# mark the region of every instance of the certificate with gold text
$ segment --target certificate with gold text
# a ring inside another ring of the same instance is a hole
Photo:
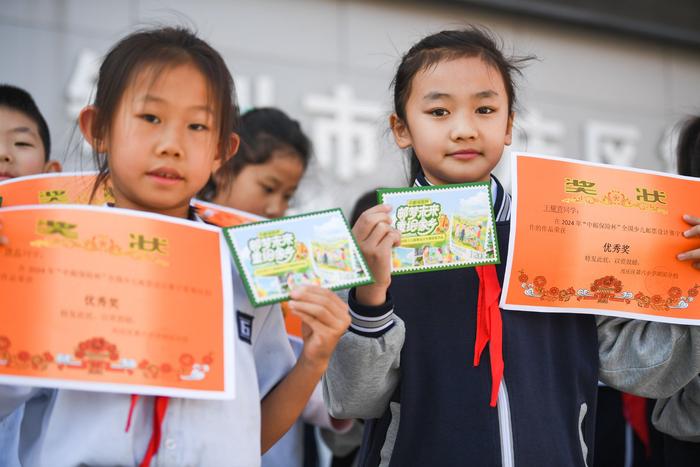
[[[0,382],[8,384],[211,399],[230,399],[234,397],[233,314],[231,283],[231,261],[219,228],[199,223],[153,214],[120,209],[85,206],[29,206],[0,209],[0,221],[9,243],[0,247]]]
[[[59,173],[40,174],[6,180],[0,183],[0,195],[1,201],[0,206],[5,207],[38,204],[87,204],[100,205],[114,201],[110,189],[104,184],[96,190],[94,196],[92,194],[97,172],[89,172]]]
[[[677,253],[700,247],[699,239],[686,239],[682,233],[690,227],[682,219],[683,214],[700,214],[700,181],[691,178],[648,171],[525,154],[513,154],[513,208],[508,259],[501,300],[501,308],[532,311],[587,313],[686,324],[700,324],[700,273],[690,263],[676,260]]]

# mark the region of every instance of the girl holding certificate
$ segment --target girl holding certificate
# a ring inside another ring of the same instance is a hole
[[[352,289],[349,300],[352,322],[350,330],[341,339],[323,381],[332,416],[368,419],[360,465],[521,466],[592,466],[592,448],[598,372],[596,324],[592,316],[499,311],[498,303],[505,261],[500,264],[391,277],[391,249],[399,244],[400,234],[391,226],[390,207],[382,205],[367,210],[352,228],[377,283]],[[394,111],[389,120],[397,146],[410,150],[414,185],[421,186],[490,181],[500,252],[507,252],[510,215],[510,197],[491,173],[511,139],[515,99],[513,77],[521,60],[507,60],[492,37],[481,28],[472,27],[465,30],[445,31],[423,38],[404,55],[394,78]]]
[[[0,417],[5,417],[25,403],[20,435],[19,459],[22,465],[149,465],[152,461],[162,465],[259,465],[261,453],[268,449],[296,420],[323,373],[337,341],[349,322],[346,305],[328,290],[312,287],[294,290],[290,307],[304,322],[304,349],[296,364],[284,330],[282,315],[277,307],[252,308],[239,278],[235,275],[233,287],[237,313],[249,317],[247,332],[235,332],[236,400],[214,401],[8,386],[0,386]],[[219,166],[235,154],[239,144],[233,81],[221,56],[207,44],[185,29],[164,28],[133,33],[120,41],[108,52],[100,69],[94,103],[82,110],[79,119],[80,129],[93,150],[99,170],[95,191],[108,179],[118,207],[199,221],[190,210],[190,201]]]

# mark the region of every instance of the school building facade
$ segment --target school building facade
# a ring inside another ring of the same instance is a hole
[[[76,156],[75,116],[90,97],[100,57],[123,35],[137,28],[171,23],[192,27],[222,53],[234,75],[242,108],[271,105],[279,106],[301,122],[315,145],[315,159],[297,197],[297,210],[311,210],[339,206],[349,210],[357,196],[375,187],[405,185],[407,166],[391,140],[387,122],[391,107],[390,79],[403,51],[425,34],[474,23],[487,26],[504,39],[506,53],[538,56],[525,70],[520,85],[514,149],[673,172],[673,150],[678,120],[700,111],[700,4],[695,0],[660,1],[496,0],[393,1],[350,0],[0,0],[0,81],[24,87],[33,94],[51,126],[55,158],[67,158],[67,169],[91,169],[90,162]],[[505,162],[497,169],[507,184],[509,176]]]

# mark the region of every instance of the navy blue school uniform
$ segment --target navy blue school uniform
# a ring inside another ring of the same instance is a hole
[[[356,302],[351,291],[349,302],[353,323],[338,345],[324,380],[324,392],[332,415],[341,418],[364,418],[368,421],[359,461],[362,466],[455,466],[493,467],[592,466],[598,371],[598,346],[595,317],[586,315],[538,313],[502,310],[504,376],[499,389],[497,407],[490,407],[491,373],[487,346],[479,366],[473,366],[479,281],[474,267],[393,277],[385,305],[369,308]],[[502,263],[496,266],[499,283],[503,282],[510,227],[510,197],[496,179],[491,178],[497,234]],[[417,185],[427,185],[425,178],[419,175]]]

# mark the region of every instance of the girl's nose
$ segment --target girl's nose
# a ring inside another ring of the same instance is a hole
[[[182,145],[180,139],[181,135],[177,128],[166,128],[162,131],[157,150],[157,155],[164,155],[176,157],[181,157],[183,154]]]
[[[462,116],[454,119],[454,124],[451,129],[450,137],[453,141],[475,139],[478,133],[475,123],[471,117],[467,116]]]
[[[277,197],[273,197],[272,199],[268,200],[265,211],[266,217],[273,218],[277,218],[283,216],[287,208],[287,202],[284,200]]]
[[[0,162],[6,163],[10,163],[14,160],[13,159],[6,145],[2,144],[0,144]]]

